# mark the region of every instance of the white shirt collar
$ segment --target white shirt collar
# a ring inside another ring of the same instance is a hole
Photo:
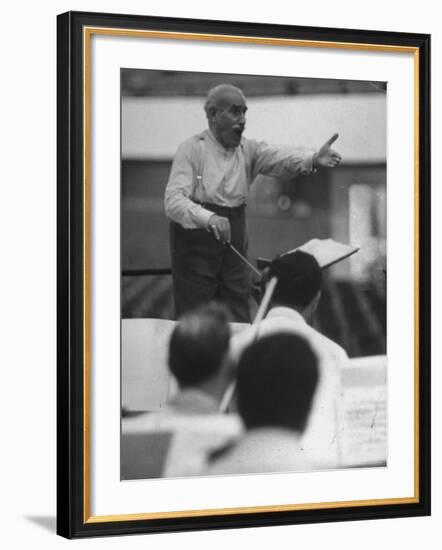
[[[207,394],[195,388],[189,388],[179,391],[173,400],[171,401],[170,406],[177,412],[195,414],[209,414],[218,412],[218,404],[216,400]]]
[[[294,309],[282,306],[272,307],[268,313],[266,317],[268,319],[281,317],[288,318],[298,323],[302,324],[307,325],[307,323],[302,315]]]

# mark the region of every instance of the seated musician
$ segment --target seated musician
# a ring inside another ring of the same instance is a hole
[[[318,356],[306,338],[291,332],[278,332],[258,339],[248,346],[242,355],[238,367],[237,391],[238,409],[246,428],[246,432],[238,442],[213,455],[213,460],[206,473],[210,475],[250,473],[307,471],[314,469],[318,466],[309,454],[302,448],[302,435],[307,426],[319,378]]]
[[[298,250],[277,257],[270,265],[263,277],[263,284],[275,277],[277,281],[270,303],[269,310],[264,320],[256,326],[242,332],[235,336],[232,343],[232,360],[237,361],[243,349],[253,340],[280,331],[288,331],[303,335],[311,342],[320,357],[321,380],[319,385],[311,420],[303,438],[303,446],[316,456],[318,461],[322,462],[325,468],[333,468],[339,466],[339,451],[340,402],[342,393],[341,382],[341,369],[349,359],[343,348],[313,327],[315,313],[321,296],[322,272],[316,259],[308,253]]]
[[[179,391],[161,413],[145,413],[135,418],[123,419],[122,468],[122,478],[127,479],[158,477],[180,477],[198,475],[205,466],[206,457],[213,450],[237,438],[242,430],[242,425],[237,415],[224,415],[219,413],[219,404],[226,388],[232,379],[232,370],[227,359],[230,336],[230,328],[226,311],[222,306],[215,304],[206,304],[184,315],[177,324],[171,336],[169,348],[169,370],[178,383]]]

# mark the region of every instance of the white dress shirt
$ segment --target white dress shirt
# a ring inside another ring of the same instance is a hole
[[[201,475],[207,466],[209,455],[218,449],[237,440],[243,432],[243,425],[237,414],[219,414],[217,402],[201,391],[189,389],[180,392],[162,412],[148,412],[132,417],[122,418],[122,478],[127,479],[161,477],[184,477]],[[163,445],[163,452],[159,452],[158,445]]]
[[[243,138],[239,146],[233,149],[225,149],[216,139],[210,130],[205,131],[188,139],[180,145],[174,158],[165,194],[165,209],[168,217],[188,229],[207,228],[209,219],[213,213],[203,207],[201,203],[210,203],[230,207],[240,206],[246,202],[249,188],[258,174],[279,177],[290,177],[312,172],[312,158],[315,151],[302,148],[281,147]]]
[[[268,313],[266,317],[259,325],[240,332],[232,338],[230,352],[233,360],[237,360],[245,348],[255,339],[279,332],[294,332],[303,336],[309,341],[319,360],[320,378],[306,429],[301,439],[302,446],[319,468],[334,468],[341,465],[340,433],[342,428],[341,408],[340,404],[342,397],[341,370],[348,360],[347,354],[343,348],[316,330],[307,323],[300,313],[288,307],[274,307]]]
[[[288,429],[276,428],[258,428],[250,430],[243,435],[241,439],[211,464],[204,473],[208,475],[222,475],[308,471],[318,469],[315,463],[302,448],[298,434]]]

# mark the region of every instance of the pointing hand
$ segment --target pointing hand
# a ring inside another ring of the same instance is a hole
[[[341,155],[332,149],[331,146],[338,138],[339,134],[335,133],[313,156],[313,168],[335,167],[340,163],[342,159]]]

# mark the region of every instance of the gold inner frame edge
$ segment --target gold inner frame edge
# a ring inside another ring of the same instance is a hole
[[[410,504],[419,502],[419,334],[419,152],[419,47],[369,44],[363,43],[317,41],[242,36],[128,29],[119,29],[104,27],[83,27],[83,76],[84,110],[83,114],[84,130],[83,164],[84,172],[83,182],[84,240],[84,271],[83,275],[84,291],[84,328],[83,332],[84,340],[84,398],[83,409],[84,431],[84,459],[83,510],[84,524],[140,520],[203,517],[222,515],[288,511],[331,509],[362,506],[379,506],[399,504]],[[91,516],[90,509],[90,317],[90,80],[90,39],[93,34],[118,36],[184,40],[242,43],[282,46],[324,48],[397,53],[412,53],[414,62],[414,256],[414,495],[410,497],[296,504],[242,507],[213,509]]]

